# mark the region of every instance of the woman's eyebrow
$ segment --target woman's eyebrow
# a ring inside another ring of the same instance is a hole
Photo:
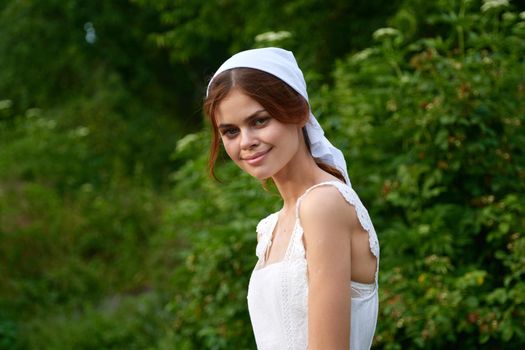
[[[266,112],[265,108],[258,110],[251,114],[245,118],[245,121],[249,122],[260,114],[264,112]],[[234,124],[222,123],[218,125],[218,128],[223,129],[221,128],[226,128],[230,127],[235,126]]]

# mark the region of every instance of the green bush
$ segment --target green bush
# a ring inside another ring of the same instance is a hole
[[[164,201],[139,171],[132,176],[118,170],[101,173],[104,163],[98,162],[100,153],[91,146],[93,138],[87,127],[67,128],[61,121],[34,109],[23,115],[0,122],[0,349],[31,348],[39,348],[36,344],[55,344],[49,338],[56,338],[56,344],[66,340],[69,331],[75,334],[71,339],[83,334],[84,339],[78,339],[78,344],[89,340],[89,326],[97,330],[99,337],[111,337],[111,329],[92,325],[95,312],[82,311],[83,306],[96,305],[104,298],[140,294],[147,291],[160,300],[151,307],[157,305],[155,311],[162,315],[163,310],[162,281],[155,278],[153,271],[159,269],[158,261],[150,258],[155,250],[152,239],[160,230]],[[58,322],[59,317],[68,317],[68,309],[75,309],[77,319],[87,324],[79,325],[81,329],[65,331],[70,321]],[[119,333],[124,339],[136,331],[131,325]],[[101,316],[103,324],[118,322],[113,316]],[[145,327],[149,321],[135,320]],[[115,161],[123,159],[116,155]]]
[[[169,322],[166,311],[162,311],[164,301],[152,294],[146,294],[139,296],[115,296],[106,300],[96,308],[89,305],[84,305],[82,310],[63,310],[57,315],[51,315],[45,318],[30,321],[24,326],[27,330],[24,342],[29,349],[52,349],[56,350],[83,349],[87,350],[98,349],[135,349],[139,350],[150,349],[164,333]]]
[[[371,211],[382,247],[380,282],[381,309],[374,346],[378,348],[395,349],[460,347],[469,349],[488,348],[522,348],[525,343],[523,299],[525,204],[525,134],[523,128],[525,117],[524,17],[486,0],[481,11],[475,2],[438,2],[439,13],[428,18],[447,35],[408,41],[394,28],[376,30],[377,44],[340,62],[334,74],[335,85],[314,96],[313,107],[333,141],[345,151],[354,185]],[[275,196],[259,191],[256,183],[230,164],[221,165],[218,173],[228,180],[223,184],[215,184],[204,177],[206,133],[189,137],[179,151],[186,157],[197,154],[176,175],[177,216],[172,219],[187,230],[188,253],[182,255],[186,263],[176,271],[175,281],[184,291],[176,294],[171,304],[175,319],[175,336],[170,340],[180,348],[241,349],[254,347],[245,301],[248,276],[254,264],[255,228],[256,221],[276,209],[279,201]]]
[[[523,258],[525,199],[525,61],[525,18],[494,2],[485,1],[480,12],[469,2],[461,2],[455,12],[435,16],[430,19],[450,26],[450,35],[405,42],[400,31],[392,28],[378,29],[374,35],[378,44],[341,61],[335,73],[336,87],[325,93],[325,105],[321,107],[328,123],[338,135],[336,143],[346,145],[351,173],[359,192],[363,194],[373,214],[382,247],[381,286],[381,310],[375,342],[377,347],[386,349],[439,348],[461,344],[461,348],[522,348],[525,343],[524,282],[525,267]]]
[[[178,141],[172,160],[167,159],[180,133],[194,129],[184,111],[194,111],[190,102],[202,80],[198,76],[229,49],[252,41],[253,35],[268,26],[264,12],[243,38],[234,39],[214,32],[204,18],[220,19],[207,10],[195,21],[204,32],[187,25],[194,18],[176,8],[139,0],[146,11],[128,17],[126,2],[88,8],[54,2],[11,2],[2,6],[4,47],[6,69],[2,70],[0,105],[0,349],[57,348],[253,349],[255,345],[246,307],[247,280],[255,262],[255,226],[258,220],[278,209],[281,200],[271,186],[269,192],[221,155],[217,172],[223,183],[212,182],[206,175],[208,132],[193,133]],[[375,342],[376,348],[498,348],[519,349],[525,347],[524,321],[525,135],[523,128],[525,120],[525,13],[516,13],[506,1],[407,0],[391,23],[398,28],[376,30],[376,45],[338,62],[331,84],[316,94],[312,89],[313,107],[331,140],[345,151],[353,183],[372,214],[382,247],[380,282],[381,311]],[[300,50],[307,66],[323,72],[332,69],[332,58],[350,50],[359,22],[338,26],[349,2],[333,1],[335,7],[299,0],[284,6],[291,13],[307,13],[320,6],[313,22],[302,17],[292,24],[291,46],[318,19],[332,24],[316,36],[335,41],[328,44],[315,39]],[[149,43],[135,44],[149,30],[153,38],[164,42],[177,67],[169,67],[164,50],[146,53]],[[175,53],[179,34],[189,39],[194,35],[217,38]],[[82,24],[93,19],[100,45],[91,46],[82,40]],[[129,18],[141,19],[133,31],[108,36],[112,29],[128,28]],[[391,2],[375,19],[385,17],[399,2]],[[314,86],[327,80],[308,70]],[[67,51],[59,61],[52,61],[59,47]],[[45,108],[18,113],[36,102]],[[223,6],[191,4],[185,10]],[[307,53],[326,44],[330,52]],[[57,26],[56,13],[70,30]],[[167,114],[175,107],[178,123]],[[42,35],[57,41],[48,46]],[[171,32],[172,24],[185,24]],[[176,169],[170,183],[166,177]]]

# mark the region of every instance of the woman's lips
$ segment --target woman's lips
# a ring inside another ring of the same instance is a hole
[[[245,162],[251,165],[256,165],[263,161],[265,157],[269,152],[271,149],[271,148],[267,150],[262,152],[259,152],[251,156],[242,158]]]

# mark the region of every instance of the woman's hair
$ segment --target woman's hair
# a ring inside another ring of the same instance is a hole
[[[260,70],[249,68],[234,68],[223,72],[214,78],[209,88],[207,97],[204,102],[204,110],[212,125],[212,140],[210,146],[209,169],[211,176],[216,179],[214,168],[219,152],[220,142],[220,136],[217,125],[216,116],[217,108],[233,88],[238,89],[257,102],[275,119],[282,123],[291,124],[306,124],[309,117],[309,106],[306,100],[297,92],[287,84],[273,75]],[[343,175],[334,167],[315,159],[316,164],[322,169],[345,182]],[[308,150],[310,146],[304,127],[303,132]]]

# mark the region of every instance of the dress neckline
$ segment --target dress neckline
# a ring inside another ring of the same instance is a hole
[[[289,249],[290,251],[291,247],[297,224],[297,218],[295,219],[292,231],[290,235],[284,255],[279,261],[273,262],[267,265],[267,255],[268,251],[271,247],[273,240],[273,234],[279,220],[279,215],[282,209],[274,213],[273,221],[270,228],[269,233],[265,233],[270,236],[269,237],[266,244],[262,257],[262,266],[255,269],[255,271],[262,270],[273,265],[279,264],[284,262],[289,254]]]

